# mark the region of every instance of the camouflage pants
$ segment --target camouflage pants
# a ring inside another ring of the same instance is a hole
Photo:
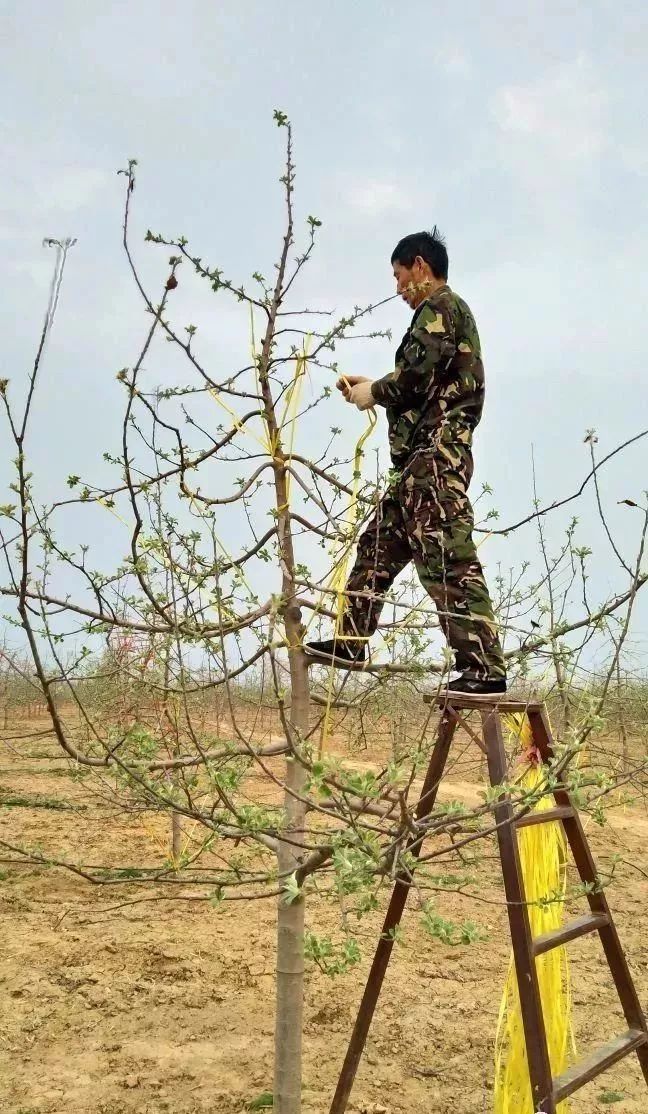
[[[349,597],[343,625],[346,634],[370,635],[375,631],[383,605],[382,595],[390,588],[397,575],[413,560],[421,582],[435,604],[442,629],[455,655],[455,668],[475,679],[504,677],[506,671],[490,598],[472,536],[474,518],[467,492],[473,469],[470,431],[446,430],[435,438],[433,448],[416,451],[407,461],[399,479],[386,493],[360,539],[355,564],[346,585],[347,592],[363,594]]]

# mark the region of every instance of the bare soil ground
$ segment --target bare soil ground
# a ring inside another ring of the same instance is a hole
[[[0,968],[0,1108],[4,1114],[131,1114],[203,1114],[241,1114],[249,1101],[272,1086],[274,901],[227,905],[217,909],[204,902],[132,902],[142,891],[93,887],[63,871],[4,862],[0,863],[0,909],[3,953]],[[488,943],[455,948],[431,940],[421,928],[414,908],[405,912],[403,944],[396,948],[349,1109],[359,1114],[487,1114],[492,1108],[493,1041],[509,951],[506,915],[499,888],[496,861],[484,864],[487,901],[479,902],[454,894],[444,895],[439,909],[451,919],[474,918],[488,934]],[[4,751],[0,758],[0,838],[97,863],[160,861],[166,821],[126,819],[88,799],[86,788],[63,775],[61,761],[30,762]],[[309,970],[305,1018],[305,1114],[327,1114],[381,917],[361,922],[362,965],[333,980],[316,969]],[[648,904],[648,819],[641,809],[618,810],[604,829],[589,825],[592,844],[602,864],[621,855],[609,897],[642,1001],[648,1006],[648,947],[645,939]],[[570,944],[576,1038],[582,1053],[626,1028],[596,937]],[[571,1114],[613,1110],[623,1114],[647,1114],[648,1093],[635,1058],[628,1058],[572,1099]],[[308,905],[308,923],[319,932],[337,932],[336,911],[313,898]],[[444,796],[473,798],[477,784],[457,780],[444,786]],[[55,809],[41,804],[54,799],[81,808]]]

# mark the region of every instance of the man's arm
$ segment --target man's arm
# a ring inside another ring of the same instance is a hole
[[[394,371],[371,383],[371,393],[375,402],[387,406],[395,406],[400,409],[419,400],[439,367],[444,368],[456,353],[455,331],[451,313],[446,306],[437,306],[426,303],[417,316],[398,354]]]

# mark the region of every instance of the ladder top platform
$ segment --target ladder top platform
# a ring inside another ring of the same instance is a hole
[[[447,707],[466,710],[493,709],[506,713],[511,712],[533,712],[541,710],[544,706],[542,701],[510,697],[506,694],[496,695],[473,695],[443,691],[437,693],[424,695],[423,702],[427,704],[435,704],[442,708]]]

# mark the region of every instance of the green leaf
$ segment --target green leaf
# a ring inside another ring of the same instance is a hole
[[[272,1108],[274,1104],[273,1101],[273,1096],[271,1092],[265,1091],[247,1104],[246,1109],[249,1111]]]
[[[601,1104],[610,1105],[622,1101],[625,1097],[624,1093],[606,1089],[599,1094],[598,1100]]]
[[[283,887],[284,897],[285,904],[291,904],[302,897],[302,891],[297,881],[296,874],[292,873],[286,880]]]

